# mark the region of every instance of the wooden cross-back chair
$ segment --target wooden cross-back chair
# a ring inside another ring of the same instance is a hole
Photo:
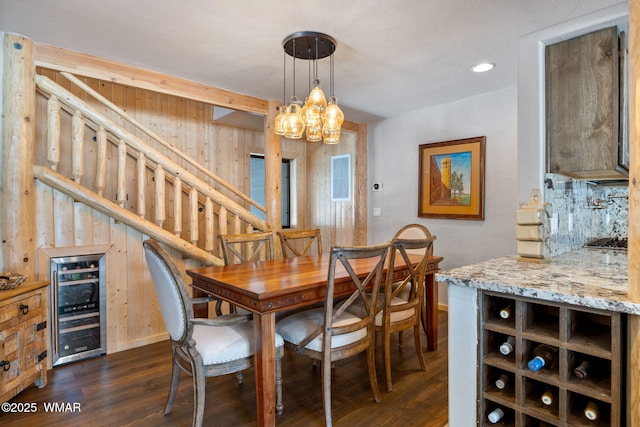
[[[391,346],[391,334],[397,332],[401,335],[404,330],[413,329],[415,349],[422,371],[426,368],[420,340],[421,324],[421,308],[423,304],[425,275],[429,259],[433,254],[433,243],[436,237],[431,235],[427,228],[418,224],[411,224],[398,231],[392,241],[389,258],[389,265],[386,283],[384,289],[383,299],[375,318],[375,330],[382,335],[383,344],[386,386],[387,391],[392,391],[390,348]],[[417,264],[413,265],[409,258],[409,254],[417,254],[422,257]],[[395,273],[399,268],[407,273],[398,280]],[[397,270],[395,266],[398,258],[402,260]],[[400,335],[398,346],[402,343]]]
[[[310,229],[308,230],[282,230],[277,232],[281,244],[283,255],[286,258],[298,256],[304,256],[312,253],[315,246],[315,254],[322,255],[322,242],[320,229]]]
[[[273,235],[271,232],[251,232],[253,233],[231,234],[220,234],[218,237],[220,241],[223,258],[225,265],[229,265],[266,260],[270,260],[274,258]],[[241,309],[237,309],[233,304],[229,304],[229,312],[250,315],[248,311]],[[223,300],[217,300],[215,307],[216,314],[219,316],[223,314]]]
[[[252,321],[243,316],[224,316],[211,319],[195,319],[192,305],[195,301],[190,298],[182,277],[175,264],[168,254],[156,241],[150,239],[143,242],[145,257],[154,285],[163,319],[171,340],[172,352],[172,380],[164,411],[165,415],[170,413],[176,396],[181,371],[193,377],[194,407],[192,425],[200,427],[203,423],[206,388],[206,378],[232,373],[238,373],[253,365],[254,345],[254,328]],[[283,408],[282,402],[281,361],[284,351],[282,338],[276,334],[274,345],[276,346],[276,410],[279,415]]]
[[[273,236],[271,232],[251,232],[253,233],[235,234],[222,234],[218,236],[220,241],[225,265],[229,265],[264,260],[269,260],[274,258],[273,241]]]
[[[323,401],[326,426],[332,426],[331,405],[331,368],[332,362],[354,356],[367,350],[368,374],[375,401],[381,402],[375,367],[374,317],[377,298],[368,299],[365,290],[369,288],[377,295],[381,284],[385,261],[389,248],[388,244],[358,247],[331,247],[325,306],[299,312],[284,318],[276,324],[276,330],[283,338],[287,348],[321,362]],[[350,295],[336,302],[335,295],[336,269],[343,266],[356,288]],[[352,266],[351,261],[358,258],[373,258],[376,264],[364,279],[359,278]],[[361,316],[352,315],[347,309],[355,303],[361,303],[369,310]]]

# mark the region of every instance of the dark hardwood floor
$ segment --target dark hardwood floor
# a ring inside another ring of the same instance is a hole
[[[165,416],[163,411],[170,380],[170,346],[167,341],[143,347],[57,367],[49,371],[47,387],[40,389],[32,386],[15,397],[11,402],[36,403],[37,413],[0,413],[0,425],[9,426],[173,426],[191,426],[193,403],[191,378],[183,374],[172,413]],[[382,398],[382,403],[375,404],[370,388],[364,354],[336,363],[333,379],[333,417],[335,426],[428,426],[441,427],[446,425],[448,417],[447,357],[447,312],[439,312],[438,351],[425,353],[427,371],[420,371],[411,335],[404,333],[402,351],[393,350],[393,392],[384,391],[384,370],[381,357],[377,358],[378,376]],[[324,422],[322,406],[320,369],[314,368],[308,358],[287,351],[283,363],[283,388],[284,412],[277,420],[277,426],[322,426]],[[244,382],[239,385],[234,375],[210,378],[207,384],[205,426],[256,426],[256,413],[254,371],[250,369],[244,372]],[[62,403],[69,412],[47,412],[44,404]],[[74,404],[81,410],[73,412]],[[426,350],[426,338],[422,346]]]

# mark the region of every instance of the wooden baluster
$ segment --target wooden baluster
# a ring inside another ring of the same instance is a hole
[[[100,126],[96,134],[97,142],[97,164],[95,182],[95,186],[97,193],[102,197],[106,183],[107,157],[107,135],[104,127]]]
[[[146,158],[142,151],[139,155],[137,162],[137,212],[140,217],[145,217],[145,200],[146,178]]]
[[[227,234],[228,228],[227,208],[221,206],[219,210],[218,217],[218,234]]]
[[[208,197],[206,198],[205,207],[205,250],[212,253],[214,248],[214,206],[212,200]]]
[[[118,160],[117,193],[117,203],[122,207],[124,207],[126,200],[127,196],[126,189],[126,170],[127,148],[126,144],[124,140],[120,139],[118,145]]]
[[[165,185],[166,181],[165,176],[165,172],[162,166],[158,164],[154,172],[155,188],[155,197],[154,201],[155,209],[155,223],[161,228],[166,218],[165,209]]]
[[[85,120],[80,111],[76,111],[72,119],[72,173],[74,181],[78,184],[81,184],[81,180],[84,174],[84,140]]]
[[[182,231],[182,182],[180,178],[176,177],[174,181],[174,233],[176,236],[180,236]]]
[[[48,101],[47,108],[48,125],[47,134],[47,144],[48,150],[47,159],[50,165],[51,169],[56,170],[60,157],[60,103],[57,97],[52,94]]]
[[[198,194],[196,188],[191,188],[189,195],[189,202],[190,206],[189,213],[189,224],[190,228],[189,232],[190,237],[189,240],[193,245],[197,245],[199,232],[198,227]]]
[[[233,234],[241,234],[242,232],[242,222],[239,216],[237,215],[233,215],[232,226]]]

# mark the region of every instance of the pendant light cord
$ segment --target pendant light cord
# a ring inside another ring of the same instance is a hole
[[[283,82],[283,106],[286,105],[286,52],[283,51],[283,69],[284,73]]]

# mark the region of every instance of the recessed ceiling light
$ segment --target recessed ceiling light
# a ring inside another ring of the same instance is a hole
[[[477,65],[472,68],[472,71],[480,73],[481,72],[485,72],[491,70],[495,67],[495,64],[491,63],[482,63]]]

